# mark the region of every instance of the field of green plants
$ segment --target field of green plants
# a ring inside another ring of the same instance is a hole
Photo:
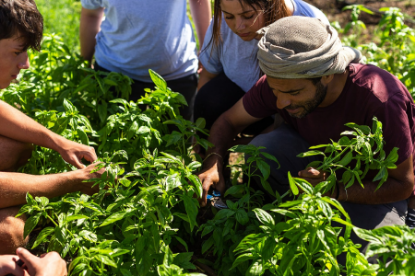
[[[127,102],[131,80],[122,74],[97,72],[89,68],[79,56],[77,25],[79,18],[79,2],[70,0],[58,1],[36,0],[45,18],[47,34],[44,39],[41,53],[30,53],[31,68],[23,73],[20,82],[0,92],[0,98],[16,107],[49,129],[71,140],[93,146],[108,174],[95,181],[101,192],[91,196],[75,193],[52,199],[27,197],[27,204],[19,211],[29,216],[23,234],[31,236],[30,248],[35,252],[56,251],[69,262],[70,275],[270,275],[415,275],[415,233],[406,226],[385,227],[371,231],[356,228],[338,201],[321,195],[331,189],[336,181],[336,169],[346,169],[341,181],[348,185],[360,185],[368,170],[378,170],[375,180],[381,184],[387,177],[387,168],[394,168],[397,157],[396,150],[387,155],[383,152],[382,124],[374,118],[372,126],[361,126],[351,123],[341,139],[330,145],[316,146],[304,155],[323,154],[325,159],[316,166],[332,173],[328,180],[314,187],[303,180],[289,176],[291,190],[289,195],[277,195],[266,182],[271,170],[263,158],[275,158],[252,146],[235,146],[230,151],[248,154],[250,158],[235,165],[236,171],[224,196],[228,209],[200,208],[197,199],[203,190],[196,174],[204,161],[191,149],[197,144],[207,149],[209,142],[202,138],[206,132],[203,118],[192,122],[185,120],[179,115],[178,108],[187,103],[182,95],[170,90],[163,79],[155,72],[149,71],[155,87],[137,102]],[[397,8],[386,8],[370,44],[360,44],[360,34],[365,27],[358,17],[359,12],[371,12],[360,6],[352,6],[352,17],[349,24],[337,27],[342,34],[344,43],[361,49],[367,58],[366,62],[375,64],[397,75],[415,97],[415,31],[404,24],[403,15]],[[70,171],[75,169],[64,162],[58,153],[48,149],[36,147],[29,162],[20,171],[32,174],[46,174]],[[359,252],[359,247],[349,239],[352,231],[364,240],[372,242],[365,256]],[[267,194],[251,187],[254,176],[259,178]],[[347,254],[346,265],[338,264],[337,256]],[[375,255],[379,256],[379,264],[368,263],[367,258]],[[245,175],[243,183],[238,181],[240,172]],[[272,197],[274,202],[265,202],[267,197]]]

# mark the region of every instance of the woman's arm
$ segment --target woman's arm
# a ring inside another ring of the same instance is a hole
[[[199,80],[197,89],[198,91],[208,82],[217,76],[219,74],[214,74],[209,72],[204,68],[202,69],[199,75]]]
[[[199,41],[200,48],[201,48],[204,42],[205,35],[210,23],[212,13],[211,12],[211,7],[210,0],[190,0],[189,2],[190,6],[191,14],[193,18],[195,25]]]

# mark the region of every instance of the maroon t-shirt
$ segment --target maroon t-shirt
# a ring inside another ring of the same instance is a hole
[[[243,99],[243,103],[246,110],[251,116],[258,118],[265,118],[278,112],[288,124],[294,127],[305,140],[311,145],[325,144],[330,143],[330,139],[337,141],[341,138],[340,133],[346,130],[351,130],[343,124],[351,122],[361,125],[372,126],[374,116],[382,122],[384,139],[386,143],[384,148],[387,155],[394,147],[398,147],[399,158],[397,164],[401,163],[411,155],[415,158],[414,150],[415,132],[414,122],[415,118],[415,107],[413,99],[407,89],[396,77],[384,70],[372,65],[350,64],[348,78],[341,94],[336,101],[329,106],[316,109],[306,116],[300,119],[291,117],[287,111],[276,108],[276,98],[266,80],[266,76],[262,77],[246,94]]]

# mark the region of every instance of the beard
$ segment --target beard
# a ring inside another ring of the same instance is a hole
[[[319,81],[316,85],[316,94],[314,98],[308,101],[295,105],[291,105],[284,108],[285,109],[294,109],[301,108],[304,110],[297,113],[292,113],[288,112],[291,117],[298,118],[302,118],[304,117],[316,109],[323,101],[327,93],[327,86],[325,86]]]

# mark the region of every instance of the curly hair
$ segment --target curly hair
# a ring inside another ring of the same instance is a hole
[[[265,23],[265,27],[271,24],[277,20],[284,17],[289,16],[288,8],[286,6],[284,0],[238,0],[241,5],[246,4],[255,10],[258,6],[264,11]],[[221,40],[220,30],[222,18],[222,11],[220,6],[221,0],[214,0],[214,12],[212,36],[208,44],[209,46],[212,42],[215,47],[217,47]]]
[[[39,51],[41,47],[41,43],[43,34],[43,18],[33,0],[0,0],[0,39],[6,39],[18,36],[24,38],[25,42],[24,48],[26,49],[31,48]]]

